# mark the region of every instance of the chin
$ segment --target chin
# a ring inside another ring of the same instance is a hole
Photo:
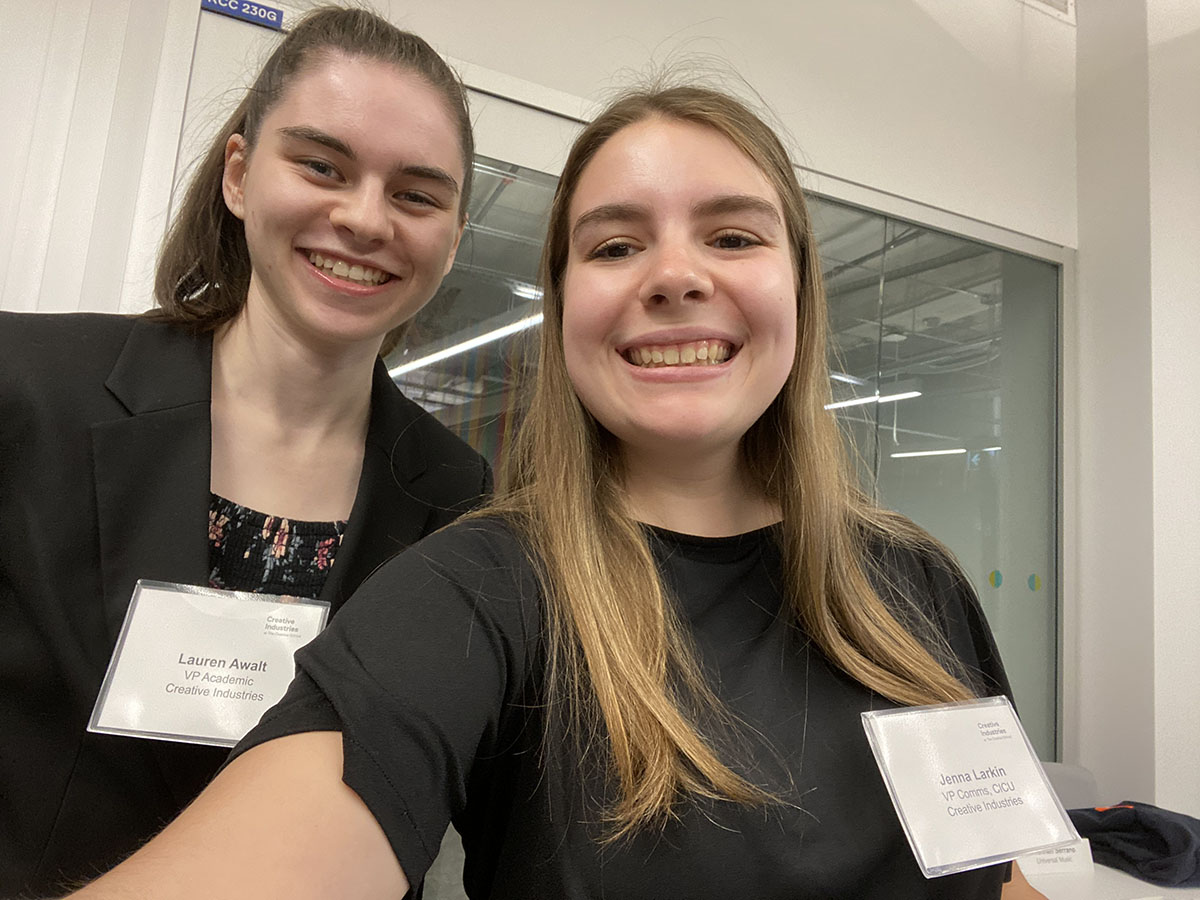
[[[703,423],[692,421],[665,423],[661,420],[643,427],[633,427],[617,437],[623,443],[674,455],[691,455],[723,452],[739,444],[746,430],[726,427],[705,427]]]
[[[320,339],[330,344],[345,345],[355,345],[375,341],[381,341],[386,334],[399,323],[376,317],[367,318],[352,316],[342,311],[333,311],[310,322],[310,331]]]

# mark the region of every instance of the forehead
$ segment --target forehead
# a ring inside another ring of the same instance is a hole
[[[582,171],[570,204],[571,220],[594,206],[606,203],[641,203],[656,207],[670,203],[694,203],[707,197],[719,195],[746,195],[763,197],[779,210],[781,206],[775,187],[755,162],[722,133],[709,126],[671,119],[652,118],[629,125],[617,132],[602,145]]]
[[[444,97],[418,74],[386,62],[341,54],[326,54],[294,76],[263,120],[261,137],[278,128],[303,124],[325,131],[347,142],[358,154],[374,151],[405,159],[414,154],[423,158],[412,160],[461,172],[464,164],[456,122]]]

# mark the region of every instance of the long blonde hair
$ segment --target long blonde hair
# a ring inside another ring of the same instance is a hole
[[[783,513],[779,532],[787,593],[794,619],[833,662],[861,684],[902,705],[958,700],[972,695],[953,673],[954,659],[930,628],[921,641],[897,620],[868,577],[867,541],[929,548],[933,540],[905,519],[876,508],[856,485],[834,418],[823,407],[831,400],[826,357],[828,317],[819,261],[807,208],[787,152],[769,127],[737,99],[705,88],[686,86],[627,93],[583,130],[570,152],[553,202],[541,270],[545,299],[539,362],[526,413],[492,510],[508,514],[528,543],[544,589],[548,629],[548,710],[560,711],[583,748],[605,752],[607,773],[616,780],[616,799],[607,813],[613,838],[670,816],[677,800],[689,793],[747,803],[769,802],[772,795],[733,772],[699,730],[699,721],[722,721],[722,708],[701,674],[687,636],[657,570],[644,530],[623,510],[620,460],[613,439],[581,405],[568,378],[562,338],[563,284],[568,252],[570,202],[582,173],[601,146],[621,129],[645,119],[679,120],[715,129],[755,162],[779,194],[797,275],[797,346],[792,370],[778,396],[742,439],[745,469]]]

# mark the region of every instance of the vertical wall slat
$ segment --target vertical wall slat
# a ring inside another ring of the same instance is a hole
[[[154,258],[165,226],[199,11],[198,0],[56,0],[47,4],[22,5],[5,14],[5,52],[0,72],[13,88],[5,102],[11,132],[0,150],[0,308],[29,311],[137,311],[148,307]]]

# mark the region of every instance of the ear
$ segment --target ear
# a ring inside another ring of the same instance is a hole
[[[246,174],[248,161],[248,144],[241,134],[232,134],[226,142],[224,154],[224,167],[222,179],[222,190],[226,206],[237,218],[244,220],[244,179]]]
[[[443,273],[443,278],[450,272],[455,260],[457,251],[461,241],[467,222],[467,217],[465,214],[460,223],[455,236],[454,242],[450,250],[446,264]]]

